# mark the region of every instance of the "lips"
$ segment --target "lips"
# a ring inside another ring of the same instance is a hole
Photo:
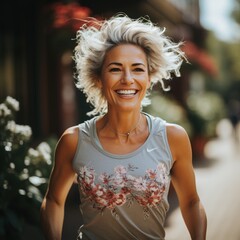
[[[124,89],[118,89],[120,90],[116,90],[116,93],[120,95],[125,95],[129,96],[134,95],[137,93],[137,90],[131,89],[126,89],[128,90]]]

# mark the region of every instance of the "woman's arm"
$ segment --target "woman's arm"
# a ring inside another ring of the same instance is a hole
[[[48,240],[61,240],[64,215],[64,211],[65,201],[69,191],[73,183],[75,177],[75,173],[72,167],[72,161],[76,150],[78,138],[78,129],[75,127],[67,129],[61,137],[57,145],[55,153],[55,161],[53,169],[50,178],[48,189],[42,203],[41,210],[41,221],[45,237]]]
[[[179,203],[183,218],[190,234],[192,240],[205,240],[206,238],[207,221],[205,211],[200,201],[196,188],[195,177],[193,168],[192,163],[192,154],[191,145],[188,136],[186,132],[182,127],[175,125],[168,125],[167,129],[167,133],[170,146],[174,160],[173,167],[171,173],[172,183],[178,197]]]

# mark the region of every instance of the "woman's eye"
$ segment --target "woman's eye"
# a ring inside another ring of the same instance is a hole
[[[118,72],[122,70],[119,68],[112,68],[111,67],[110,72]]]
[[[134,71],[137,72],[143,72],[146,71],[142,68],[135,68]]]

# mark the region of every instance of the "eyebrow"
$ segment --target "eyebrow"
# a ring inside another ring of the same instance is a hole
[[[118,62],[111,62],[111,63],[107,65],[107,67],[111,65],[123,66],[122,65],[122,64]],[[145,64],[143,63],[133,63],[132,66],[137,66],[141,65],[145,67]]]

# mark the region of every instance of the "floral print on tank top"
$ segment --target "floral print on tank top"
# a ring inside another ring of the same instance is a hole
[[[99,209],[103,213],[105,208],[111,209],[112,213],[116,215],[115,207],[124,205],[125,204],[130,207],[134,200],[138,202],[143,207],[145,218],[149,217],[149,207],[156,207],[161,201],[167,185],[169,181],[169,177],[164,164],[160,163],[155,170],[151,169],[146,170],[145,175],[140,177],[136,177],[131,174],[138,168],[132,165],[128,165],[127,167],[120,165],[114,168],[114,174],[101,173],[97,178],[94,168],[81,167],[78,177],[78,179],[82,193],[93,203],[93,207]]]

